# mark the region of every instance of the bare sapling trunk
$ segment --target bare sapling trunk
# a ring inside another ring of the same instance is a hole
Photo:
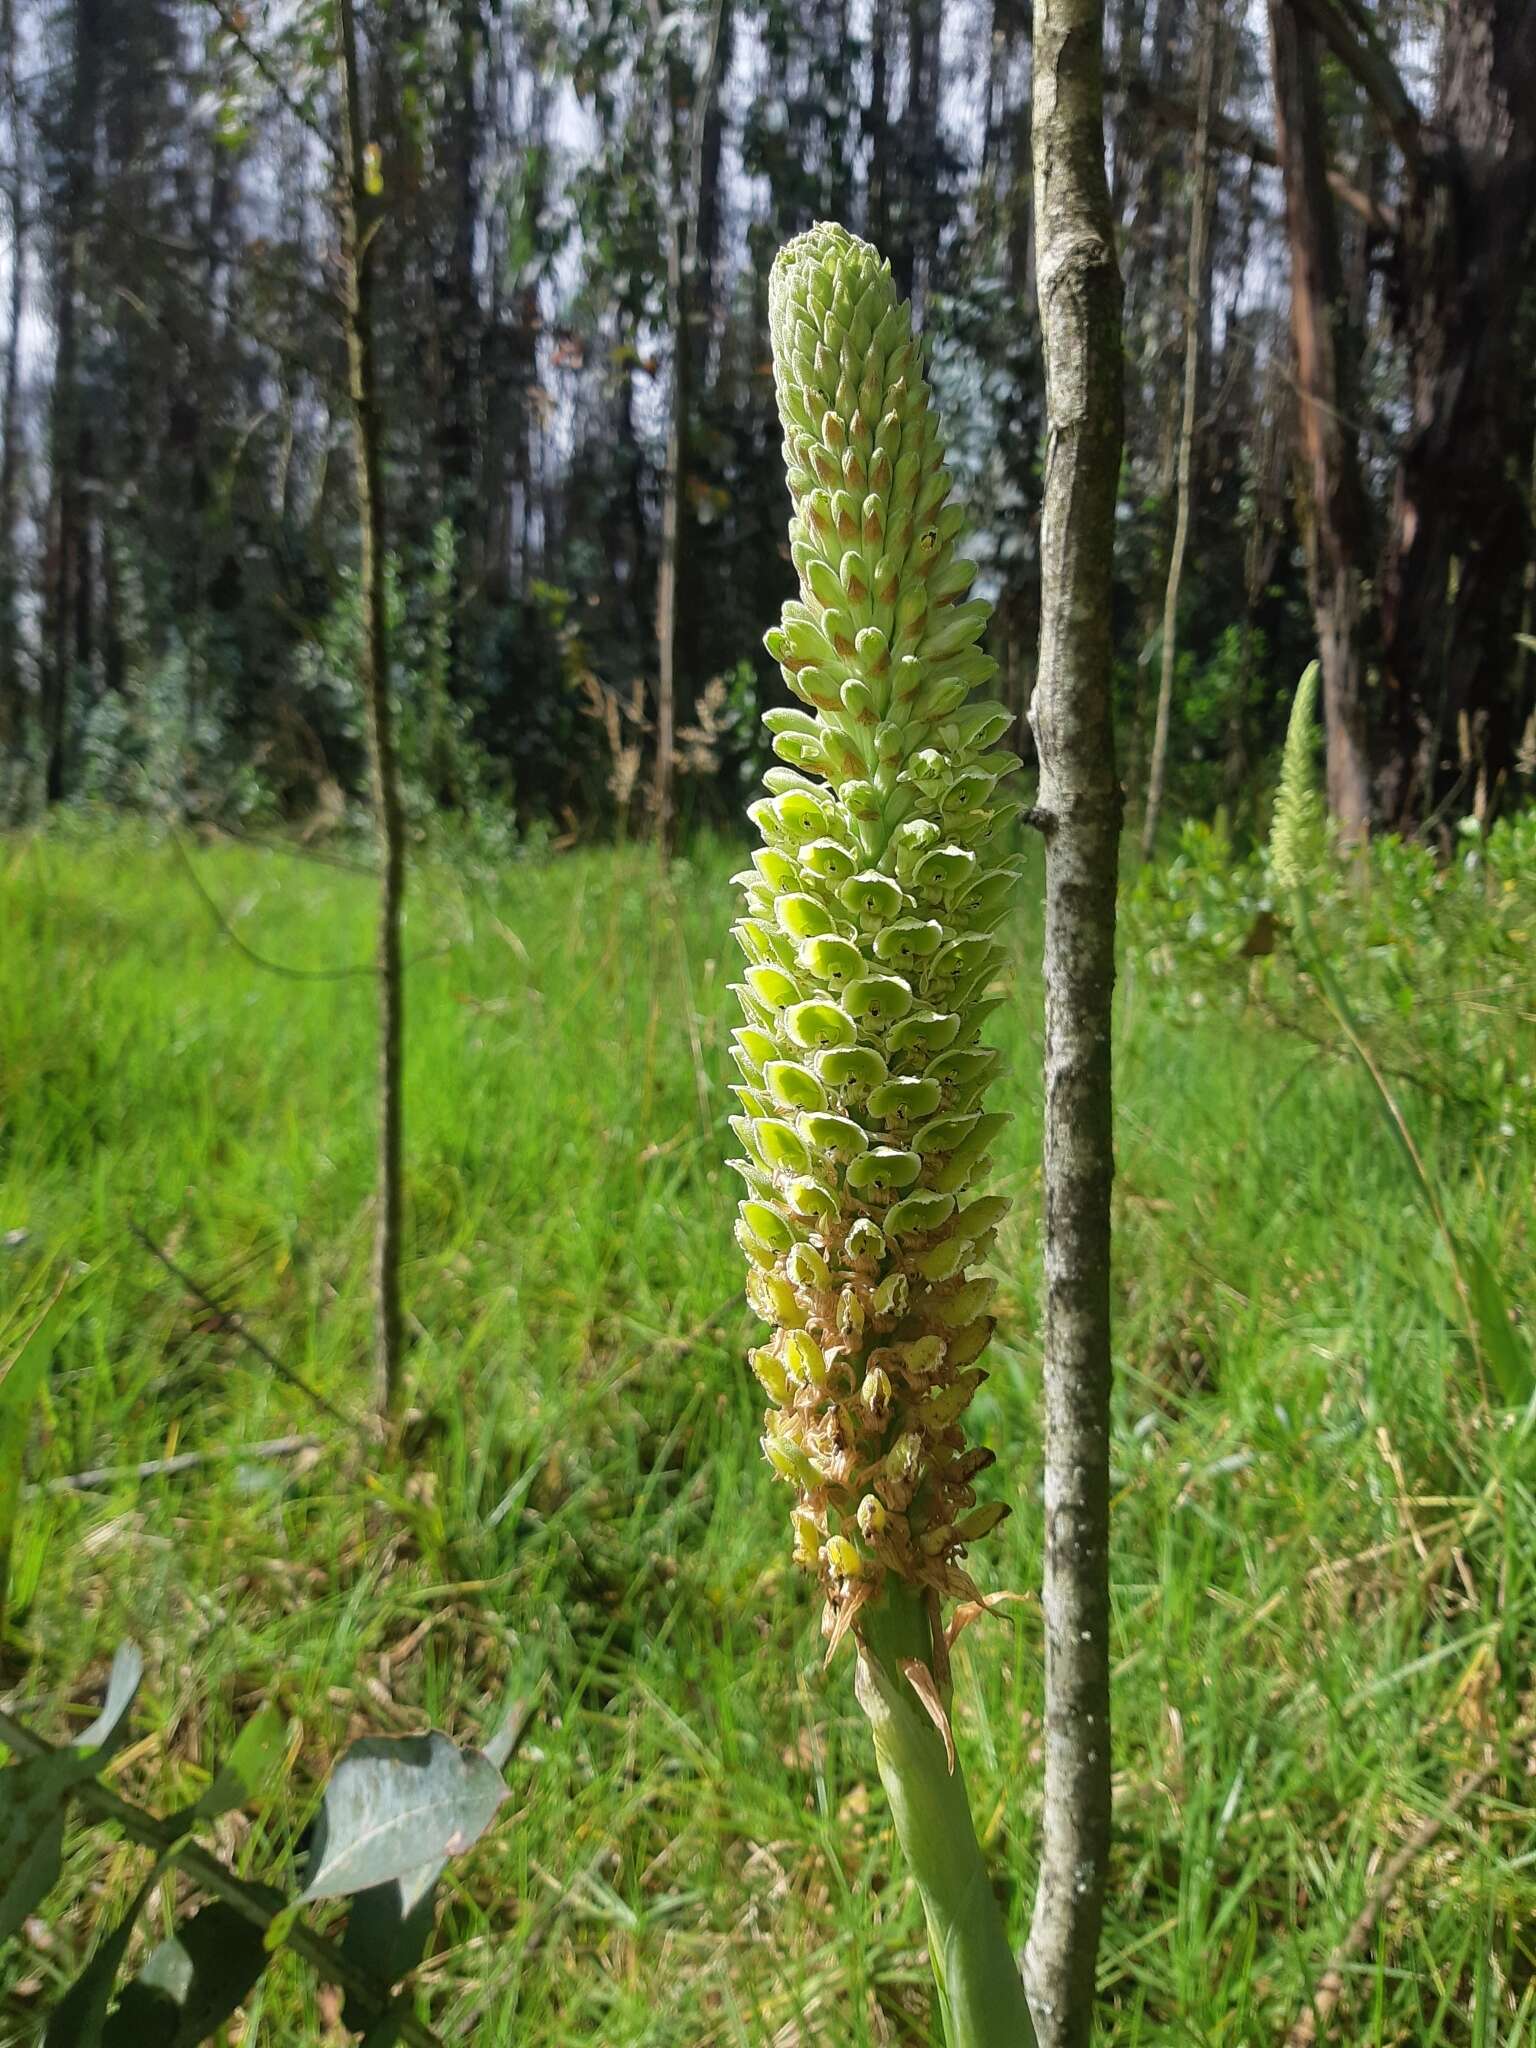
[[[1162,625],[1160,678],[1140,847],[1143,862],[1153,854],[1164,794],[1177,639],[1177,615],[1193,502],[1193,450],[1198,393],[1202,297],[1205,278],[1211,184],[1209,146],[1215,82],[1216,0],[1206,0],[1200,11],[1197,120],[1192,153],[1192,191],[1188,257],[1182,405],[1177,451],[1175,524],[1165,588]]]
[[[377,241],[360,96],[354,0],[339,0],[337,15],[342,122],[342,183],[340,207],[349,392],[354,427],[362,628],[359,651],[380,884],[376,965],[379,1013],[378,1136],[372,1281],[374,1317],[373,1356],[377,1405],[385,1417],[397,1413],[403,1394],[400,1264],[402,1197],[402,1092],[403,994],[401,924],[404,887],[404,827],[393,730],[386,586],[386,540],[378,375],[374,328],[373,267]]]
[[[1030,713],[1040,761],[1039,810],[1045,837],[1044,1257],[1045,1769],[1040,1872],[1024,1972],[1041,2048],[1085,2048],[1090,2039],[1111,1830],[1109,1627],[1110,1198],[1113,1169],[1110,1054],[1120,790],[1115,771],[1111,689],[1111,581],[1115,506],[1123,424],[1120,284],[1104,158],[1101,0],[1041,0],[1036,10],[1033,142],[1038,229],[1038,289],[1046,375],[1047,452],[1041,537],[1042,603],[1039,669]]]

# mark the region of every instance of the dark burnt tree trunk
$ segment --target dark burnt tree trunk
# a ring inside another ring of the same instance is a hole
[[[722,184],[727,112],[718,84],[730,74],[736,14],[731,0],[721,5],[709,69],[694,118],[700,120],[692,160],[691,227],[685,243],[686,264],[687,380],[691,408],[697,420],[708,400],[719,303],[718,284],[724,270],[726,214]],[[702,604],[678,603],[675,660],[681,688],[680,711],[690,705],[702,679],[708,675],[709,620]],[[681,508],[691,549],[688,571],[690,587],[697,589],[701,573],[697,526],[685,501]]]
[[[1382,576],[1383,669],[1388,711],[1388,799],[1392,821],[1406,827],[1448,808],[1485,814],[1508,788],[1525,719],[1516,660],[1524,568],[1534,547],[1527,470],[1536,386],[1536,329],[1528,284],[1536,242],[1536,8],[1527,0],[1450,0],[1445,17],[1435,116],[1408,177],[1391,279],[1408,364],[1411,422],[1397,474]]]
[[[907,94],[901,125],[900,175],[902,199],[901,216],[889,251],[899,290],[912,299],[915,324],[923,325],[928,295],[933,287],[938,261],[940,223],[946,206],[941,191],[935,189],[934,177],[942,155],[939,125],[941,10],[936,0],[909,0],[907,11]]]
[[[1298,400],[1298,515],[1303,534],[1323,682],[1329,807],[1347,838],[1358,840],[1369,828],[1372,813],[1369,730],[1361,639],[1364,579],[1369,558],[1367,507],[1356,445],[1358,347],[1349,323],[1341,252],[1326,156],[1326,125],[1321,96],[1318,33],[1286,0],[1269,0],[1277,150],[1284,185],[1291,268],[1291,320]]]
[[[1175,522],[1166,577],[1161,631],[1160,676],[1140,847],[1142,861],[1150,859],[1154,850],[1165,785],[1177,642],[1178,606],[1195,493],[1194,448],[1210,296],[1209,221],[1213,200],[1209,146],[1215,87],[1218,0],[1203,0],[1198,11],[1197,42],[1198,108],[1191,162],[1191,187],[1184,344],[1184,377],[1176,460]]]

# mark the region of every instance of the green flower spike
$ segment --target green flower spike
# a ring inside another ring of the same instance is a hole
[[[1289,718],[1272,820],[1269,852],[1272,871],[1281,888],[1294,892],[1303,888],[1319,866],[1325,835],[1324,816],[1317,788],[1314,766],[1319,665],[1314,660],[1300,678]]]
[[[998,1058],[978,1043],[1002,953],[993,936],[1016,887],[999,842],[1019,803],[999,790],[1017,757],[997,748],[1012,715],[975,695],[997,669],[975,646],[990,607],[967,598],[976,568],[955,551],[962,527],[910,315],[873,247],[824,223],[782,249],[769,284],[773,359],[793,512],[789,542],[801,589],[765,641],[804,709],[768,713],[779,759],[750,813],[761,834],[735,933],[747,958],[737,1044],[744,1199],[736,1232],[749,1261],[747,1296],[772,1333],[752,1361],[768,1399],[764,1453],[794,1491],[794,1553],[821,1577],[832,1646],[893,1575],[935,1612],[946,1597],[977,1597],[960,1557],[1004,1512],[978,1503],[973,1484],[992,1454],[966,1448],[962,1417],[983,1376],[992,1283],[969,1272],[990,1248],[1005,1202],[975,1193],[1004,1116],[985,1113],[983,1095]]]

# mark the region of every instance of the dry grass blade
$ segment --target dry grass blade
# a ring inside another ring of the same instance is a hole
[[[1369,1898],[1330,1959],[1315,1988],[1307,2008],[1297,2018],[1285,2037],[1285,2048],[1313,2048],[1329,2027],[1344,1994],[1346,1969],[1363,1954],[1377,1926],[1407,1873],[1452,1821],[1472,1802],[1501,1766],[1492,1763],[1465,1779],[1440,1811],[1425,1817],[1384,1869]]]

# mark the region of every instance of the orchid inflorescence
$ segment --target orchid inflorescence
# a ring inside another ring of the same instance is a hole
[[[1008,1512],[997,1502],[978,1505],[974,1483],[994,1454],[966,1446],[961,1420],[982,1379],[994,1283],[972,1270],[991,1250],[1007,1201],[977,1189],[1005,1117],[982,1106],[1000,1057],[979,1043],[1002,953],[995,934],[1017,887],[1002,836],[1021,806],[998,787],[1018,760],[997,745],[1013,719],[1002,704],[972,699],[997,668],[975,645],[991,607],[966,597],[977,570],[955,552],[962,525],[909,311],[874,248],[826,223],[787,244],[771,274],[770,323],[800,591],[766,641],[803,709],[771,710],[766,719],[779,759],[750,815],[761,834],[735,933],[748,959],[736,1045],[744,1199],[736,1234],[749,1260],[748,1297],[773,1334],[751,1357],[768,1400],[764,1452],[798,1497],[792,1513],[796,1559],[818,1573],[827,1597],[825,1627],[834,1645],[891,1573],[932,1600],[976,1594],[959,1558]]]
[[[1302,888],[1317,869],[1326,837],[1325,817],[1315,778],[1316,712],[1320,668],[1314,660],[1302,674],[1289,716],[1280,776],[1273,811],[1269,851],[1271,870],[1282,889],[1293,892]]]

